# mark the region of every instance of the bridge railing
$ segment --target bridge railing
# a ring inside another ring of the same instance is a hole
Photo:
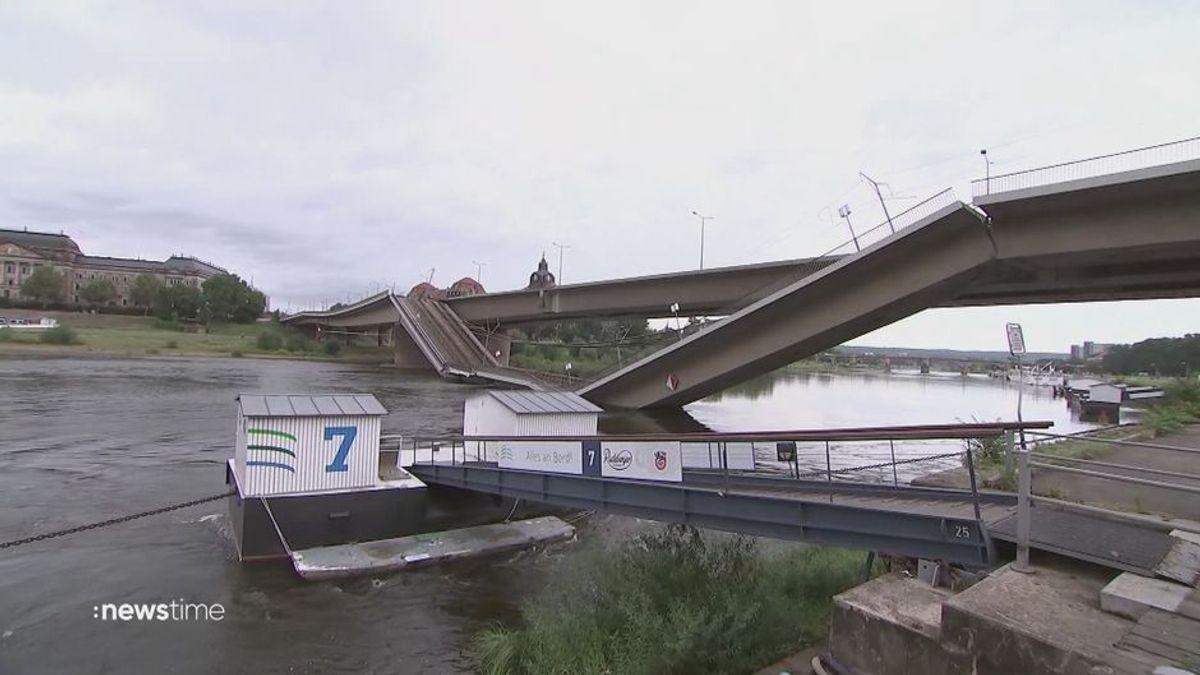
[[[852,254],[880,240],[915,224],[925,218],[958,201],[952,188],[947,188],[870,228],[862,231],[853,230],[853,225],[849,226],[852,232],[851,238],[816,257],[821,258],[833,255]]]
[[[1084,502],[1076,502],[1035,494],[1033,468],[1050,473],[1061,473],[1099,480],[1143,486],[1153,493],[1175,493],[1200,496],[1200,475],[1172,468],[1152,467],[1051,452],[1054,444],[1062,442],[1086,443],[1195,456],[1196,460],[1200,464],[1200,449],[1134,440],[1134,436],[1123,438],[1105,438],[1087,434],[1063,435],[1039,430],[1025,429],[1024,435],[1033,436],[1033,440],[1027,441],[1023,438],[1015,453],[1017,459],[1016,478],[1018,486],[1017,559],[1015,566],[1019,569],[1027,569],[1029,564],[1030,533],[1034,516],[1032,507],[1034,500],[1073,508],[1088,508]],[[1144,512],[1143,495],[1139,494],[1131,506]],[[1116,500],[1111,495],[1105,497],[1105,510],[1113,514],[1110,508]],[[1175,526],[1158,524],[1159,527],[1169,528]]]
[[[1041,167],[991,176],[972,181],[972,196],[977,197],[1095,177],[1191,160],[1200,159],[1200,136],[1187,139]]]

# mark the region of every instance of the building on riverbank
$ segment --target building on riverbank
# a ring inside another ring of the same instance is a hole
[[[199,288],[203,281],[213,276],[226,273],[225,269],[193,257],[174,255],[162,261],[85,255],[72,238],[67,235],[20,230],[0,229],[0,298],[19,298],[21,285],[40,265],[50,265],[64,278],[63,298],[74,305],[80,302],[79,291],[89,283],[99,280],[109,280],[117,292],[113,303],[122,306],[132,306],[130,294],[136,276],[144,273],[154,275],[164,286],[187,286]]]

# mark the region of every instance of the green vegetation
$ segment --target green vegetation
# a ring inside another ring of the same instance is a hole
[[[86,284],[79,290],[78,294],[81,300],[85,303],[92,306],[101,306],[113,301],[117,296],[117,291],[112,282],[106,279],[97,279]]]
[[[322,344],[322,349],[326,355],[335,356],[339,354],[341,350],[341,344],[334,341],[327,341]]]
[[[478,634],[473,647],[483,673],[649,673],[750,672],[826,636],[832,596],[862,581],[861,553],[817,547],[771,554],[760,551],[753,540],[735,536],[706,542],[696,530],[670,526],[659,533],[635,538],[616,552],[595,551],[522,609],[522,625],[516,628],[496,625]]]
[[[1185,377],[1194,372],[1200,371],[1200,332],[1179,338],[1157,338],[1146,340],[1130,345],[1115,345],[1103,356],[1103,366],[1106,371],[1117,374],[1127,374],[1146,373],[1153,375],[1168,374]]]
[[[513,341],[510,357],[510,365],[531,370],[560,373],[566,372],[566,364],[571,364],[571,375],[589,377],[623,363],[628,363],[645,351],[646,343],[662,340],[663,334],[650,330],[647,322],[643,319],[613,320],[585,320],[537,323],[512,332]]]
[[[1179,380],[1165,387],[1166,395],[1162,401],[1146,409],[1140,422],[1153,438],[1176,431],[1186,425],[1200,422],[1200,382],[1193,380]]]
[[[157,276],[147,273],[142,273],[135,278],[130,290],[130,299],[133,305],[143,308],[143,313],[147,313],[154,304],[162,285]]]
[[[199,318],[205,323],[213,322],[244,323],[252,322],[263,314],[266,306],[266,298],[261,292],[251,287],[235,274],[220,274],[205,280],[201,287],[204,301],[203,314]]]
[[[69,345],[81,343],[75,330],[69,326],[60,324],[51,328],[40,331],[39,339],[41,343],[59,345]]]
[[[37,265],[20,286],[20,292],[22,296],[38,301],[44,304],[63,302],[65,281],[63,275],[53,268],[47,265]]]
[[[61,344],[79,345],[75,349],[96,353],[127,354],[144,354],[151,350],[167,350],[191,354],[209,353],[226,356],[236,351],[243,356],[249,355],[309,358],[336,358],[350,361],[377,362],[391,360],[391,349],[384,347],[339,344],[332,348],[303,337],[293,341],[294,351],[285,350],[287,342],[299,333],[276,322],[259,321],[251,324],[215,323],[205,326],[194,323],[160,320],[152,317],[55,311],[35,312],[21,309],[21,314],[32,319],[53,318],[69,326],[75,338],[67,343],[44,343],[41,336],[48,331],[0,328],[0,342],[5,350],[36,348],[37,344],[59,349]]]

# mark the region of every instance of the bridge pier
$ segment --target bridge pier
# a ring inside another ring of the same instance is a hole
[[[432,370],[434,367],[420,349],[402,324],[396,322],[392,329],[393,364],[399,368],[418,370]]]

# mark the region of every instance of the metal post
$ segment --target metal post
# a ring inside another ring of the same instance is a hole
[[[724,491],[728,493],[729,481],[728,461],[727,450],[727,442],[723,441],[720,444],[724,478]]]
[[[976,474],[972,451],[968,448],[966,452],[966,457],[970,486],[973,498],[974,515],[977,522],[981,521],[981,514]]]
[[[1015,440],[1013,431],[1010,429],[1005,432],[1005,445],[1004,468],[1006,476],[1011,475],[1013,471],[1013,457]]]
[[[890,447],[894,486],[898,486],[898,479],[894,444],[894,440],[889,439],[889,445]]]
[[[827,468],[827,482],[829,494],[829,501],[833,502],[832,475],[831,468],[830,447],[830,443],[827,439],[825,442],[825,449]]]
[[[887,222],[892,233],[895,233],[894,225],[885,201],[880,190],[880,184],[868,176],[864,173],[860,171],[860,176],[871,184],[875,191],[885,215]],[[891,189],[889,185],[889,193]]]
[[[1033,571],[1029,564],[1029,549],[1031,518],[1031,478],[1028,451],[1023,447],[1018,454],[1019,489],[1018,493],[1017,524],[1017,556],[1012,568],[1018,572],[1029,573]]]
[[[874,551],[868,551],[865,561],[863,575],[863,582],[865,583],[870,580],[873,566],[876,555]]]

